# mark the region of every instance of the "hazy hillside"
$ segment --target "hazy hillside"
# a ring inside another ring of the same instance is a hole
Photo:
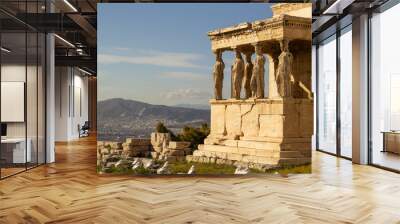
[[[209,110],[178,107],[159,105],[154,105],[138,101],[115,98],[98,102],[98,134],[100,139],[113,139],[124,138],[128,136],[148,136],[153,131],[155,126],[158,121],[162,121],[167,127],[172,129],[175,132],[179,132],[184,125],[198,126],[202,123],[209,123],[210,119],[210,112]]]
[[[173,107],[179,107],[188,108],[195,109],[210,110],[210,105],[202,104],[178,104]]]

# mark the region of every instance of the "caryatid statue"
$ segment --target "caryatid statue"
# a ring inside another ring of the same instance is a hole
[[[232,83],[233,81],[232,90],[232,97],[236,99],[240,99],[240,97],[242,82],[244,74],[244,62],[242,58],[241,54],[238,49],[235,49],[235,58],[234,62],[232,66]]]
[[[279,59],[277,75],[276,74],[276,79],[278,90],[279,95],[283,98],[292,96],[291,87],[292,64],[293,60],[293,56],[289,51],[288,47],[289,41],[287,40],[281,40],[280,43],[281,53],[278,59]]]
[[[243,84],[243,88],[245,92],[245,97],[246,99],[251,97],[252,95],[250,83],[252,74],[253,66],[251,59],[251,52],[246,52],[245,55],[245,64],[244,71]]]
[[[265,58],[263,55],[262,50],[260,45],[256,44],[255,47],[256,56],[254,65],[252,73],[251,82],[250,84],[252,93],[252,97],[257,98],[264,98],[264,70]]]
[[[222,58],[222,52],[219,50],[215,51],[214,52],[216,56],[216,61],[213,68],[214,89],[214,91],[215,99],[218,100],[222,99],[222,91],[224,74],[224,70],[225,66],[223,61]]]

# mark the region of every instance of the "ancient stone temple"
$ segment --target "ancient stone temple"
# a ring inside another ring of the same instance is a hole
[[[313,131],[313,96],[311,89],[311,4],[285,4],[272,5],[273,17],[264,20],[242,23],[231,27],[210,31],[208,35],[211,41],[211,49],[216,56],[216,60],[213,71],[215,98],[210,100],[211,108],[211,131],[209,135],[188,160],[200,162],[210,162],[221,161],[246,163],[250,165],[295,165],[311,163],[311,139]],[[222,58],[223,53],[232,50],[235,56],[230,69],[226,68]],[[231,80],[231,94],[229,100],[222,97],[223,79]]]

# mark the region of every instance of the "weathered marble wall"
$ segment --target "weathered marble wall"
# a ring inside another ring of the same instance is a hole
[[[293,97],[297,98],[301,98],[312,99],[311,72],[311,44],[308,42],[297,41],[293,41],[290,46],[290,50],[293,55],[292,74],[294,78],[294,82],[292,88]]]
[[[211,133],[193,154],[186,159],[191,161],[206,162],[237,163],[244,163],[249,166],[264,169],[269,166],[284,165],[292,165],[307,164],[311,162],[311,138],[313,131],[313,100],[307,99],[293,99],[259,99],[237,100],[232,99],[228,100],[211,100]]]
[[[211,100],[211,132],[210,136],[237,140],[243,137],[253,137],[292,138],[306,138],[311,137],[313,130],[313,101],[308,99],[263,99],[231,100],[218,100],[220,101]]]

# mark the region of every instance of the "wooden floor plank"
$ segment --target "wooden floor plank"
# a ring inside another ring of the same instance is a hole
[[[165,177],[155,178],[120,176],[98,176],[95,170],[96,156],[96,141],[91,137],[66,144],[56,144],[56,163],[40,167],[0,181],[0,223],[179,223],[400,223],[400,175],[368,166],[355,165],[348,161],[318,152],[313,153],[313,174],[281,176],[276,175],[218,178],[197,177],[193,178]]]

